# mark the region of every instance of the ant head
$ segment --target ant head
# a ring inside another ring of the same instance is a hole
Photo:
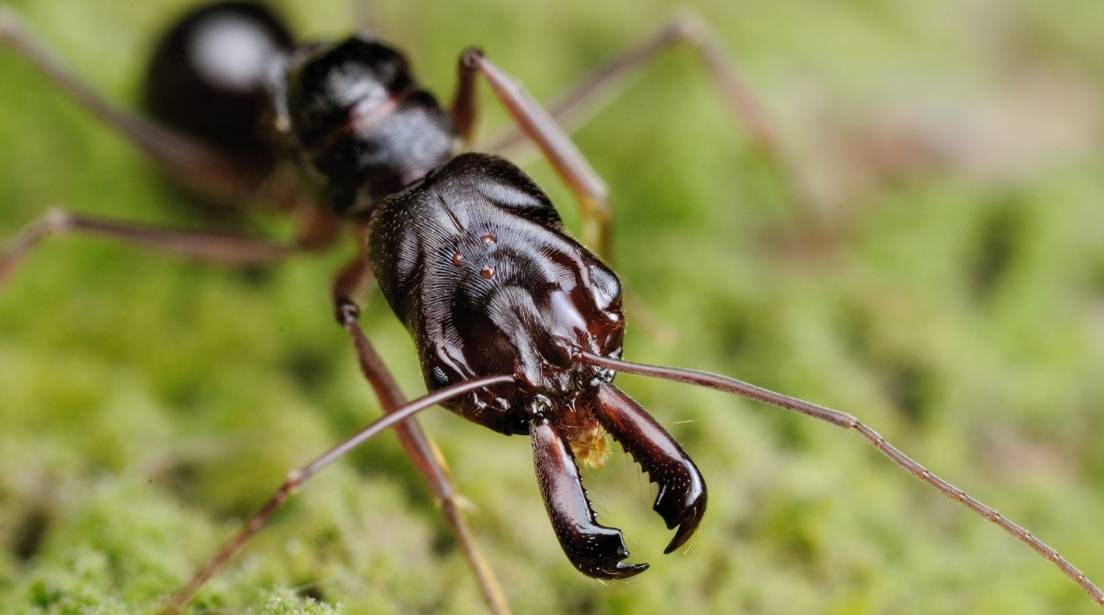
[[[561,219],[547,196],[524,173],[507,161],[488,155],[463,154],[426,176],[424,180],[381,202],[372,217],[370,250],[373,268],[385,297],[415,335],[427,383],[435,389],[483,374],[516,373],[517,385],[488,389],[453,408],[468,418],[507,433],[528,433],[530,403],[539,395],[551,400],[556,408],[569,408],[574,397],[604,371],[571,360],[579,350],[610,356],[620,355],[624,329],[620,284],[615,273],[564,232]]]

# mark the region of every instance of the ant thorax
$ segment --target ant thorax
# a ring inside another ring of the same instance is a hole
[[[384,296],[415,337],[426,381],[435,389],[487,374],[508,373],[517,375],[517,383],[484,389],[452,404],[452,409],[471,420],[507,434],[528,434],[530,421],[543,419],[572,425],[580,441],[596,442],[596,422],[580,401],[606,373],[573,362],[573,356],[581,350],[607,356],[620,356],[624,327],[617,276],[588,251],[564,233],[560,218],[546,195],[523,172],[509,162],[489,155],[465,154],[434,171],[423,180],[384,200],[372,215],[370,256]]]
[[[268,86],[272,63],[282,61],[294,48],[293,35],[277,16],[262,5],[235,2],[204,6],[190,13],[162,35],[148,64],[143,97],[149,114],[169,127],[214,148],[249,171],[263,176],[270,171],[277,158],[264,126],[272,100]]]
[[[403,55],[392,47],[358,34],[337,42],[304,46],[288,57],[271,80],[276,132],[298,160],[307,179],[318,188],[327,204],[338,214],[364,213],[381,199],[424,177],[427,172],[445,163],[453,156],[458,135],[451,119],[429,92],[418,86]]]

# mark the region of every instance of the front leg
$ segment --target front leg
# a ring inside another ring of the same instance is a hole
[[[424,479],[439,503],[446,521],[476,578],[484,598],[492,613],[506,615],[510,613],[510,608],[497,579],[474,539],[461,511],[463,498],[457,491],[442,454],[418,422],[412,418],[394,426],[404,450]],[[360,309],[355,299],[370,284],[372,277],[366,258],[359,254],[338,273],[332,287],[335,315],[339,323],[349,334],[356,351],[362,373],[373,388],[386,414],[390,414],[405,404],[406,400],[392,375],[358,323]]]
[[[187,583],[172,595],[162,612],[166,614],[178,614],[211,577],[243,548],[246,542],[266,525],[272,514],[312,477],[366,441],[383,431],[413,417],[418,412],[485,386],[512,382],[510,375],[499,375],[457,384],[419,398],[394,410],[363,428],[309,463],[291,471],[273,494],[219,550],[204,563]]]
[[[462,136],[470,140],[474,124],[476,111],[474,79],[480,74],[486,79],[495,95],[518,124],[521,132],[535,143],[576,198],[584,220],[584,241],[595,247],[598,254],[608,260],[610,256],[611,242],[612,212],[608,204],[608,188],[567,134],[538,102],[531,97],[518,82],[484,57],[480,50],[468,49],[463,52],[459,64],[459,83],[457,93],[450,110]]]

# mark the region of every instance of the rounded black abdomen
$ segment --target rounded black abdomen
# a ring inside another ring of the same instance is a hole
[[[290,52],[293,46],[291,33],[265,5],[243,0],[210,4],[187,13],[159,39],[149,65],[145,91],[146,104],[151,115],[166,125],[216,148],[221,152],[263,173],[274,162],[275,154],[262,121],[270,115],[270,100],[264,83],[272,61]]]

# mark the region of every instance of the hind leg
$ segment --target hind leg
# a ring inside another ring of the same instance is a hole
[[[15,9],[0,5],[0,45],[5,45],[32,65],[79,105],[131,142],[148,156],[169,175],[186,186],[200,193],[218,198],[234,198],[253,193],[261,180],[238,163],[202,144],[145,117],[122,108],[107,100],[75,73],[42,42],[27,29]]]

